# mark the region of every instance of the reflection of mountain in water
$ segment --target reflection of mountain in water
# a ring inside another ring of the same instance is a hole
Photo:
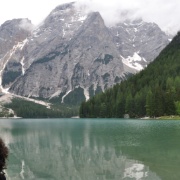
[[[111,179],[115,180],[128,179],[149,179],[158,180],[167,178],[168,179],[172,179],[171,171],[177,175],[179,172],[175,167],[171,168],[168,162],[170,162],[172,166],[179,158],[178,149],[173,146],[175,139],[169,142],[166,138],[165,131],[172,137],[177,134],[176,128],[175,126],[171,132],[168,127],[164,126],[158,129],[154,124],[146,122],[113,121],[86,121],[72,120],[60,121],[56,120],[46,121],[37,120],[32,122],[28,121],[12,121],[11,125],[12,129],[5,128],[0,125],[0,135],[6,133],[11,135],[14,139],[9,143],[10,151],[10,157],[8,165],[8,175],[13,180],[17,179],[56,180],[107,180]],[[156,172],[162,178],[158,178],[156,174],[152,172]],[[172,150],[169,146],[173,148]],[[177,179],[176,177],[172,178]]]

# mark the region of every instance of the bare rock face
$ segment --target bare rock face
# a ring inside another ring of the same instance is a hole
[[[158,26],[152,23],[146,23],[141,20],[131,22],[131,21],[120,23],[114,27],[106,27],[102,18],[98,12],[92,12],[87,14],[82,10],[76,8],[73,3],[69,3],[57,7],[53,10],[40,26],[33,30],[30,35],[28,31],[22,33],[22,39],[14,40],[14,44],[7,44],[7,50],[2,50],[1,54],[8,52],[2,63],[1,69],[2,69],[1,84],[3,87],[10,88],[9,91],[22,96],[47,99],[54,99],[58,98],[59,102],[77,103],[89,98],[95,94],[108,88],[120,82],[130,74],[134,74],[145,67],[149,62],[153,60],[168,43],[168,36],[160,30]],[[0,42],[3,37],[0,29]]]
[[[99,86],[103,90],[122,80],[128,72],[125,72],[123,63],[118,51],[113,41],[113,37],[108,28],[104,24],[103,20],[98,12],[91,13],[86,17],[81,17],[74,9],[74,11],[66,9],[66,12],[73,13],[73,17],[68,16],[69,22],[66,21],[65,26],[61,25],[58,29],[62,29],[60,32],[61,36],[58,36],[59,40],[55,39],[51,39],[51,45],[47,44],[46,48],[51,48],[48,54],[38,54],[37,59],[33,59],[32,63],[27,70],[24,76],[20,77],[12,86],[10,90],[19,95],[46,98],[50,98],[59,95],[63,98],[61,100],[63,103],[65,95],[79,88],[83,89],[83,95],[88,99],[90,95],[90,89],[93,96]],[[42,26],[43,30],[39,29],[42,33],[37,38],[39,39],[44,33],[44,27],[46,27],[49,22],[50,17],[48,17]],[[57,29],[53,28],[51,32],[52,36],[49,37],[57,36]],[[78,14],[80,20],[82,21],[74,20],[77,15]],[[64,13],[62,17],[57,18],[62,20],[64,17]],[[31,58],[25,61],[26,64]],[[42,46],[42,51],[44,50],[44,46]],[[68,27],[72,27],[74,31]],[[135,72],[133,69],[131,73]],[[36,41],[34,37],[34,42]],[[41,52],[40,48],[39,52]]]
[[[4,55],[13,48],[13,46],[24,40],[30,33],[31,29],[27,29],[25,26],[25,23],[30,25],[32,23],[27,19],[13,19],[15,20],[10,20],[5,22],[5,23],[0,26],[0,59],[3,58]]]
[[[0,77],[1,85],[6,86],[6,84],[10,85],[15,79],[21,75],[21,66],[20,60],[22,56],[22,52],[23,42],[28,36],[30,36],[33,26],[29,20],[27,19],[15,19],[13,20],[7,21],[3,24],[0,27]]]
[[[127,20],[124,22],[118,24],[114,27],[111,27],[110,29],[113,35],[114,39],[114,41],[123,59],[123,63],[124,63],[129,66],[138,70],[142,70],[145,67],[158,56],[161,51],[170,41],[170,37],[163,32],[158,26],[157,24],[144,22],[143,20],[139,19],[140,20],[135,20],[133,21]]]

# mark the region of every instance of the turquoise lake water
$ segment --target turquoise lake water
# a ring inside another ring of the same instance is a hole
[[[8,180],[19,180],[23,179],[30,180],[132,180],[180,180],[180,121],[166,121],[144,120],[92,119],[14,119],[16,120],[0,119],[0,137],[3,138],[9,148],[10,153],[6,172]]]

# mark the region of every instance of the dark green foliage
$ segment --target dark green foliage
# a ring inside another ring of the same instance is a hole
[[[57,97],[55,97],[49,100],[50,103],[57,104],[61,104],[62,100],[62,98],[65,94],[66,93],[62,93]]]
[[[92,97],[97,94],[102,93],[102,88],[99,86],[96,87],[98,88],[94,89],[94,85],[90,85],[92,86],[89,88],[89,93],[90,97]]]
[[[132,117],[142,117],[147,115],[151,117],[158,116],[179,114],[180,90],[180,32],[173,40],[160,54],[147,68],[143,70],[139,73],[134,76],[128,75],[131,76],[120,84],[116,85],[111,89],[106,90],[105,92],[97,95],[85,103],[82,103],[80,109],[80,117],[115,117],[119,118],[124,116],[124,114],[128,114]]]
[[[176,110],[177,115],[180,115],[180,101],[176,101],[178,102],[175,102]]]
[[[78,87],[79,88],[73,89],[75,90],[71,92],[64,98],[64,102],[65,104],[78,105],[82,102],[85,101],[84,90],[82,88]]]
[[[114,81],[116,83],[121,82],[123,79],[117,76],[116,77]]]
[[[90,97],[93,97],[95,95],[94,86],[95,85],[91,85],[91,87],[89,89],[89,93]]]
[[[150,89],[148,93],[147,92],[146,101],[146,114],[151,117],[152,117],[154,113],[153,110],[153,105],[154,107],[153,102],[153,95]]]
[[[131,77],[135,75],[131,73],[126,73],[125,76],[124,80],[129,79],[127,78]]]
[[[95,89],[95,94],[98,94],[102,92],[102,90],[101,86],[97,86],[96,91]]]
[[[62,118],[67,117],[77,116],[78,112],[78,107],[69,106],[59,105],[53,105],[52,104],[51,109],[46,108],[46,107],[39,104],[21,99],[16,98],[12,100],[12,103],[8,104],[5,105],[6,108],[10,108],[14,110],[14,111],[18,117],[27,118]]]
[[[12,82],[18,77],[21,75],[21,71],[5,71],[3,74],[2,80],[2,84],[3,86],[7,85]]]
[[[10,110],[6,108],[1,106],[0,109],[1,107],[0,116],[1,117],[13,117],[14,115],[8,111]]]

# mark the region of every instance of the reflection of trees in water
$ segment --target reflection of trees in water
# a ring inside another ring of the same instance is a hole
[[[83,122],[78,120],[66,121],[49,120],[44,122],[39,121],[31,123],[30,122],[12,123],[12,127],[9,131],[14,139],[9,145],[11,152],[11,156],[8,168],[12,169],[7,171],[11,175],[19,177],[22,169],[22,160],[25,164],[24,169],[24,174],[25,180],[29,177],[36,179],[41,178],[41,179],[68,180],[94,180],[99,178],[104,180],[109,179],[120,180],[124,177],[145,177],[145,179],[159,179],[152,171],[157,173],[162,179],[176,179],[179,172],[176,162],[179,162],[178,146],[174,144],[180,136],[179,126],[174,126],[172,125],[160,127],[160,124],[155,125],[152,123],[143,122],[135,123],[135,122],[103,121],[98,122],[92,121],[87,121]],[[172,178],[171,172],[175,173],[175,177]]]

